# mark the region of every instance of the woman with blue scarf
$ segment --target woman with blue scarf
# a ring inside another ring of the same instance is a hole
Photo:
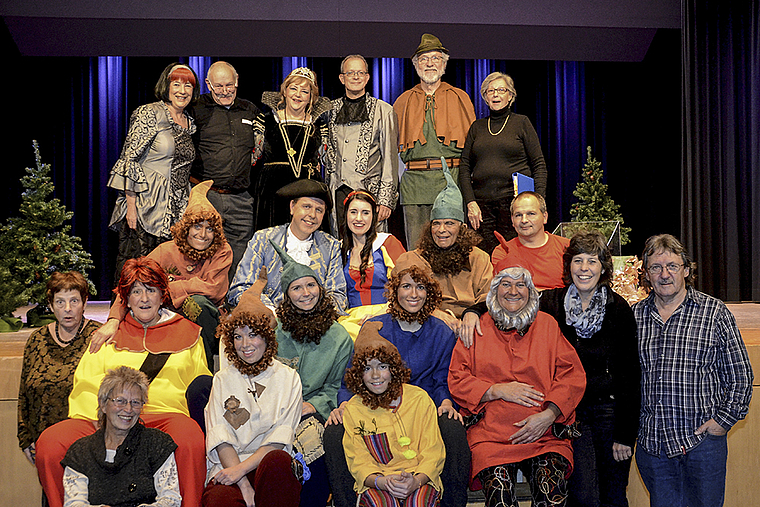
[[[637,345],[637,325],[628,303],[610,288],[613,268],[611,255],[601,232],[580,232],[573,237],[563,256],[563,279],[567,287],[543,291],[540,298],[540,310],[552,315],[557,321],[563,334],[575,348],[586,372],[587,382],[586,393],[575,411],[581,436],[574,440],[574,471],[569,481],[569,506],[627,506],[626,492],[633,449],[639,425],[640,391],[640,370]]]

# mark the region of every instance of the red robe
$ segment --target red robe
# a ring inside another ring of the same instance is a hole
[[[555,422],[570,425],[575,419],[575,408],[582,398],[586,383],[585,372],[575,350],[562,334],[555,320],[547,314],[539,312],[525,335],[521,336],[514,330],[504,332],[497,329],[489,312],[480,317],[483,336],[477,336],[474,345],[467,350],[459,340],[454,349],[448,379],[451,396],[459,404],[464,415],[478,413],[485,408],[485,417],[467,430],[467,439],[472,452],[471,480],[473,489],[480,489],[479,481],[475,481],[475,475],[487,467],[517,462],[548,452],[557,452],[573,463],[572,442],[555,438],[550,429],[534,443],[513,444],[507,439],[519,429],[515,423],[544,410],[548,402],[554,403],[562,412]],[[502,400],[481,402],[482,397],[493,384],[513,381],[529,384],[545,395],[544,404],[538,407],[526,407]]]

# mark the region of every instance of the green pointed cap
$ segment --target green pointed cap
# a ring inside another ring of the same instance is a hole
[[[282,262],[281,283],[282,294],[286,294],[291,283],[301,278],[309,276],[314,278],[321,286],[321,281],[318,275],[309,267],[295,261],[283,248],[276,244],[270,239],[270,242],[280,257]]]
[[[446,182],[446,186],[437,196],[433,204],[431,212],[430,220],[453,219],[464,222],[463,198],[461,193],[448,168],[445,158],[441,157],[442,164],[442,168]]]

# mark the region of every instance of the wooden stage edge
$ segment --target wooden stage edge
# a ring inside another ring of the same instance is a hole
[[[16,435],[16,404],[23,350],[26,340],[34,329],[26,328],[16,333],[0,333],[0,455],[6,465],[4,480],[0,482],[0,496],[3,500],[3,504],[18,507],[39,507],[41,492],[35,469],[24,457],[18,446]],[[760,434],[760,330],[760,303],[736,303],[727,305],[736,319],[746,345],[755,375],[753,398],[748,416],[737,424],[729,434],[729,457],[727,467],[726,506],[760,506],[753,486],[757,481],[757,471],[760,467],[760,454],[757,450],[757,441]],[[646,507],[650,502],[635,465],[631,467],[630,481],[627,494],[630,507]],[[108,302],[89,302],[85,314],[87,318],[104,322],[108,312]]]

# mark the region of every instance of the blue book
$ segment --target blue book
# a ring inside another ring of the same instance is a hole
[[[514,195],[516,196],[520,193],[526,191],[534,191],[534,180],[532,177],[526,176],[518,172],[512,174],[513,181]]]

